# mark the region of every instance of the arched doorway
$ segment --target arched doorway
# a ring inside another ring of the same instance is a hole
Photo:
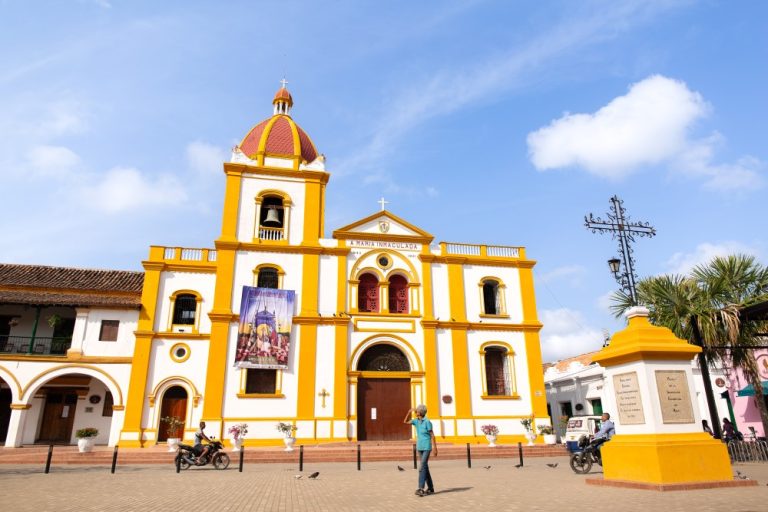
[[[357,387],[357,440],[411,440],[411,428],[402,421],[406,412],[411,406],[410,378],[407,376],[411,369],[407,357],[395,346],[388,344],[376,344],[367,349],[360,358],[356,369],[361,372]]]
[[[161,408],[161,419],[167,417],[176,417],[186,423],[187,408],[187,399],[188,395],[186,390],[180,386],[172,386],[166,390],[163,396]],[[161,421],[159,426],[158,437],[159,442],[165,441],[169,438],[168,423]],[[181,427],[180,433],[183,433],[186,424]]]
[[[0,444],[5,444],[9,426],[11,413],[12,393],[9,385],[0,377]]]

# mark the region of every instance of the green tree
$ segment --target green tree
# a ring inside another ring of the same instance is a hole
[[[766,320],[741,319],[740,311],[745,307],[768,300],[768,268],[755,261],[754,257],[740,254],[715,258],[711,262],[695,267],[688,276],[676,275],[664,275],[647,278],[640,281],[637,286],[638,303],[646,306],[650,311],[650,322],[667,327],[678,337],[696,345],[696,329],[709,361],[721,360],[726,365],[740,368],[755,391],[755,397],[765,432],[768,433],[768,413],[763,396],[763,388],[754,354],[754,347],[765,344],[759,333],[766,333]],[[631,297],[621,290],[612,296],[612,312],[619,318],[628,307],[633,305]]]

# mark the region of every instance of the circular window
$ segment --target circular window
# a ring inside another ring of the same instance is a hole
[[[171,347],[170,355],[171,359],[178,363],[183,362],[187,360],[190,356],[190,349],[186,344],[182,343],[178,343]]]
[[[382,254],[377,257],[377,263],[381,268],[386,269],[390,267],[392,263],[390,258],[388,255]]]

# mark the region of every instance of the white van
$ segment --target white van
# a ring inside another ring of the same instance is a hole
[[[563,440],[570,452],[579,451],[578,445],[578,441],[581,436],[586,435],[591,438],[599,431],[602,423],[601,416],[576,416],[569,418]]]

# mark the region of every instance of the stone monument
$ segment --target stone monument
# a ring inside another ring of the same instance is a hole
[[[648,319],[648,310],[643,307],[633,307],[627,311],[628,327],[614,335],[609,345],[601,350],[593,360],[605,368],[605,410],[611,413],[616,427],[616,435],[602,447],[604,479],[587,479],[588,484],[607,485],[663,490],[752,485],[757,482],[748,480],[734,480],[726,445],[701,430],[701,416],[694,393],[691,360],[702,349],[678,338],[667,328],[652,325]]]

